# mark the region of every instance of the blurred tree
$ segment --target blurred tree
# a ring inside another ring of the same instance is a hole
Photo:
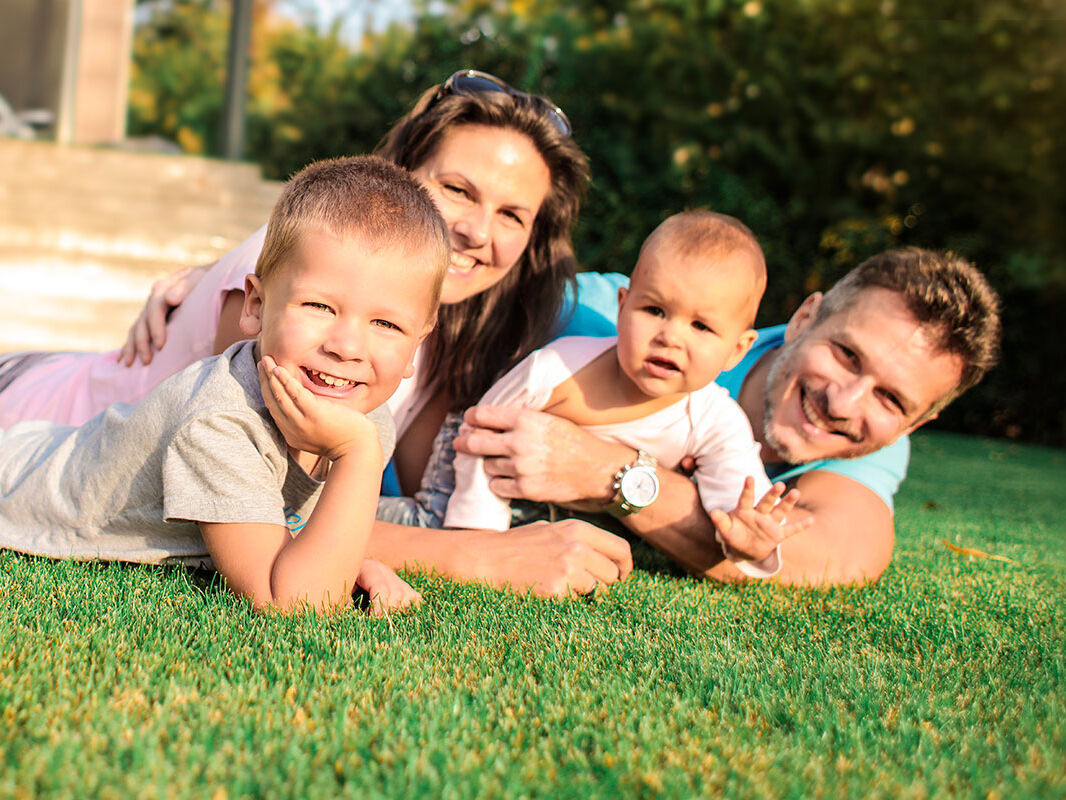
[[[209,0],[187,0],[164,5],[145,3],[152,11],[147,24],[138,26],[134,37],[128,128],[130,136],[157,135],[176,141],[188,152],[199,154],[207,152],[217,130],[223,102],[223,82],[227,19]]]
[[[988,0],[979,14],[961,0],[913,4],[891,0],[457,0],[447,5],[419,0],[414,20],[365,37],[354,52],[332,31],[278,22],[264,2],[253,41],[248,153],[272,176],[283,177],[314,158],[369,150],[424,89],[463,67],[477,67],[550,97],[565,109],[592,164],[594,183],[575,236],[580,257],[590,268],[628,272],[644,237],[663,216],[686,207],[709,206],[747,221],[765,245],[772,276],[759,320],[781,322],[806,293],[827,287],[855,263],[886,247],[909,244],[957,250],[981,265],[1004,295],[1009,318],[1004,362],[982,389],[953,406],[945,423],[964,429],[1066,444],[1066,377],[1052,365],[1045,331],[1066,292],[1065,188],[1066,100],[1064,29],[1049,0]],[[210,153],[221,100],[225,13],[209,0],[174,0],[138,32],[130,129],[159,132]]]

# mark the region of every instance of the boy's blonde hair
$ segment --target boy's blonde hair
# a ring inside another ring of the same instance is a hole
[[[376,156],[359,156],[316,161],[297,173],[285,186],[273,209],[254,274],[265,282],[287,262],[302,232],[310,228],[321,228],[336,236],[356,234],[367,238],[369,246],[400,246],[409,254],[424,252],[433,287],[432,310],[436,310],[451,248],[448,230],[431,197],[416,179],[404,169]]]
[[[655,228],[642,245],[641,253],[650,246],[668,241],[682,257],[704,260],[712,267],[715,260],[739,251],[748,253],[753,273],[753,290],[750,306],[750,319],[746,322],[749,327],[753,324],[767,281],[765,258],[763,251],[751,230],[734,217],[704,209],[694,209],[672,215]]]

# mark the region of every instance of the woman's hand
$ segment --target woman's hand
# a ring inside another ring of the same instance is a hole
[[[632,558],[629,542],[581,520],[569,519],[553,523],[539,522],[512,529],[482,544],[482,554],[491,570],[490,582],[497,587],[520,592],[529,591],[542,597],[587,595],[627,577],[632,570]]]
[[[162,349],[166,340],[166,321],[171,310],[182,303],[207,272],[212,265],[204,265],[179,270],[154,282],[144,307],[131,327],[126,341],[119,352],[118,362],[130,367],[138,356],[145,365],[151,363],[155,351]]]
[[[355,449],[376,448],[379,462],[383,459],[376,428],[366,415],[340,402],[335,402],[315,396],[284,368],[279,366],[271,356],[263,355],[259,364],[259,380],[266,406],[289,446],[298,450],[322,456],[331,461],[336,461]]]
[[[502,497],[567,504],[583,501],[605,504],[611,501],[614,473],[635,457],[635,449],[599,438],[567,420],[542,412],[523,408],[482,405],[467,410],[464,424],[455,442],[456,449],[476,456],[483,456],[493,492]]]
[[[518,527],[505,532],[473,530],[416,528],[379,521],[375,525],[368,553],[397,569],[432,572],[454,580],[486,583],[497,589],[519,593],[531,592],[543,597],[584,595],[626,578],[632,570],[632,557],[629,543],[624,539],[580,520],[569,519],[553,523],[540,522]]]

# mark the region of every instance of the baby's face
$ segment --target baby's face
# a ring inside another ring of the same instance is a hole
[[[259,335],[261,354],[271,356],[315,395],[346,403],[365,414],[382,404],[393,394],[402,378],[411,375],[415,350],[432,325],[433,272],[428,266],[434,258],[418,249],[375,245],[356,233],[339,237],[323,229],[304,231],[288,261],[262,283],[250,284],[242,325],[246,333]],[[259,317],[244,327],[250,315]]]
[[[683,256],[668,240],[645,247],[628,290],[622,289],[619,294],[618,357],[621,369],[644,396],[661,397],[695,391],[711,383],[721,371],[736,365],[753,343],[756,334],[749,326],[757,289],[752,257],[744,250],[730,251],[709,264],[703,259]]]

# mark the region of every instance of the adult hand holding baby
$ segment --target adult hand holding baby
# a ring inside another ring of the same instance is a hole
[[[486,471],[491,477],[491,488],[498,496],[561,504],[571,504],[599,498],[606,504],[613,495],[613,478],[617,464],[628,463],[632,458],[632,448],[594,436],[569,420],[544,412],[512,406],[477,405],[467,410],[454,447],[461,452],[484,457]]]

